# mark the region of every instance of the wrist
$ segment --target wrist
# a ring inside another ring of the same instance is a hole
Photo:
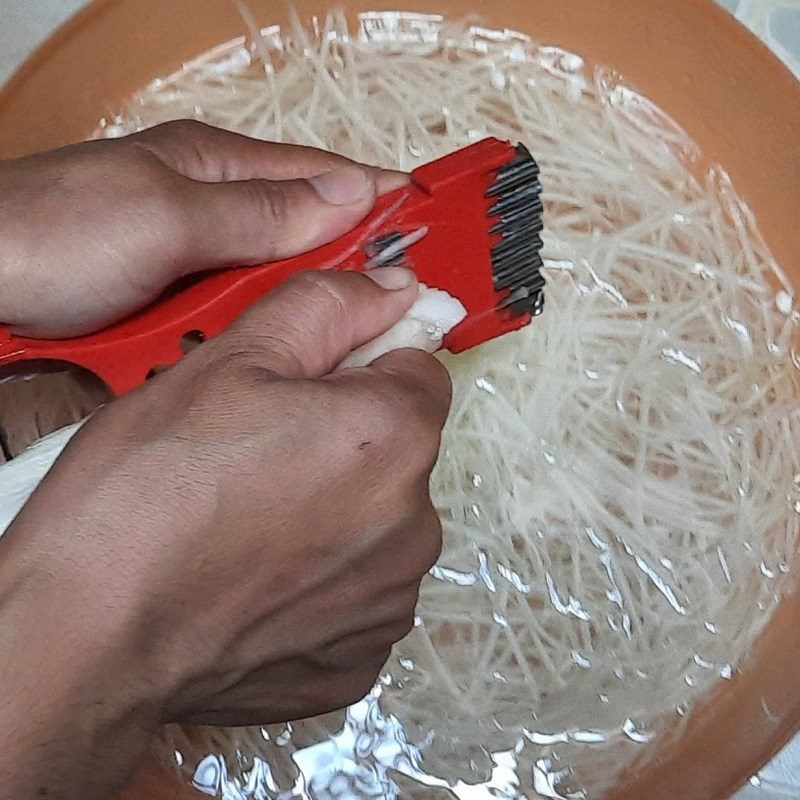
[[[36,796],[46,789],[46,796],[57,798],[100,798],[120,782],[140,758],[161,718],[162,705],[157,682],[148,674],[125,627],[68,574],[70,570],[27,558],[19,544],[27,532],[12,526],[0,544],[0,722],[0,783],[15,797]]]
[[[23,272],[21,266],[24,260],[19,253],[20,244],[12,230],[0,223],[0,324],[12,326],[24,321],[27,309],[25,308]]]

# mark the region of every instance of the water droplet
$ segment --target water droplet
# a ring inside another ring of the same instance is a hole
[[[540,796],[554,800],[565,800],[564,796],[558,792],[558,785],[561,781],[563,777],[563,772],[553,770],[553,762],[549,759],[540,759],[535,762],[533,770],[533,775],[534,791]]]
[[[717,553],[718,559],[722,569],[724,577],[729,584],[731,583],[731,574],[728,565],[727,560],[722,549],[718,545],[717,549]]]
[[[570,739],[578,743],[593,744],[598,744],[606,741],[606,737],[601,732],[584,730],[578,730],[570,733]]]
[[[651,581],[658,590],[665,598],[673,609],[678,613],[685,616],[688,610],[678,601],[673,591],[664,581],[653,568],[648,565],[640,556],[634,556],[634,560],[639,568]]]
[[[539,745],[547,746],[559,743],[567,743],[569,738],[567,732],[556,733],[550,734],[533,731],[529,731],[525,728],[522,733],[533,743]]]
[[[632,638],[632,624],[631,617],[626,613],[624,612],[622,620],[623,629],[627,637],[630,641]]]
[[[480,518],[481,514],[480,509],[477,503],[473,503],[472,505],[471,503],[471,510],[473,514],[476,518]]]
[[[726,663],[722,668],[719,673],[722,678],[726,680],[732,679],[732,675],[733,671],[731,663]]]
[[[693,269],[694,273],[701,277],[704,280],[709,280],[715,276],[715,270],[707,264],[700,262],[695,262]]]
[[[289,731],[285,731],[285,732],[276,737],[275,741],[278,746],[282,747],[287,745],[291,740],[291,734]]]
[[[685,682],[689,687],[694,687],[695,683],[694,679],[690,676],[685,674],[684,678]]]
[[[639,731],[632,720],[629,718],[623,723],[622,730],[625,735],[633,741],[639,743],[645,743],[651,740],[653,735],[650,733]]]
[[[414,671],[415,666],[412,660],[407,658],[399,658],[399,663],[405,670],[410,671]]]
[[[478,488],[482,486],[484,482],[484,480],[482,476],[476,473],[472,475],[472,483],[475,488]]]
[[[601,539],[596,533],[592,527],[586,527],[585,530],[587,536],[593,545],[598,549],[604,552],[608,552],[609,548],[608,543]]]
[[[717,629],[715,625],[709,621],[705,621],[704,624],[705,627],[710,633],[715,634],[717,633]]]
[[[760,787],[762,783],[761,779],[758,775],[754,775],[750,777],[749,782],[752,786],[756,787]]]
[[[464,572],[438,565],[434,565],[429,572],[432,577],[459,586],[472,586],[476,584],[478,579],[474,573],[468,572]]]
[[[497,391],[496,387],[483,377],[475,379],[475,385],[480,389],[484,391],[493,396],[497,396]]]
[[[197,766],[191,780],[193,786],[202,792],[213,797],[217,795],[222,780],[226,773],[225,766],[220,757],[209,753]]]
[[[528,368],[528,364],[521,362],[520,361],[517,365],[518,370],[522,372],[527,372]]]
[[[549,572],[545,572],[545,577],[549,598],[551,603],[556,611],[566,616],[571,615],[584,621],[589,621],[589,616],[582,607],[579,601],[570,594],[566,602],[560,598],[556,589],[555,584]]]
[[[605,704],[607,704],[610,702],[608,696],[602,693],[601,692],[598,696],[601,702]]]
[[[589,380],[595,381],[599,379],[599,372],[595,370],[586,368],[584,371],[584,373]]]
[[[574,663],[580,667],[585,669],[589,669],[591,665],[591,662],[579,652],[575,650],[571,650],[571,657]]]
[[[613,671],[615,676],[620,680],[624,680],[625,676],[624,669],[619,665],[615,667]]]
[[[504,628],[508,628],[508,622],[506,617],[497,612],[492,612],[492,618],[500,627]]]
[[[698,374],[702,372],[701,366],[697,360],[686,354],[683,350],[676,348],[662,348],[662,356],[664,359],[685,367]]]
[[[787,316],[792,312],[793,298],[791,294],[784,290],[779,290],[775,296],[775,305],[779,312]]]
[[[731,329],[742,342],[750,347],[752,346],[752,339],[749,331],[745,324],[735,318],[725,317],[724,320],[725,324]]]
[[[523,581],[517,572],[502,564],[497,564],[498,573],[518,591],[524,594],[529,594],[531,590],[531,586]]]
[[[702,658],[699,654],[695,653],[693,657],[694,662],[699,666],[706,669],[710,669],[712,666],[712,664],[706,660]]]
[[[184,756],[177,748],[174,752],[174,760],[177,765],[181,767],[184,763]]]
[[[489,571],[488,564],[488,560],[484,551],[478,551],[479,570],[479,574],[485,585],[488,590],[494,593],[496,592],[496,587]]]
[[[760,565],[760,571],[766,578],[771,579],[775,577],[775,573],[773,570],[769,569],[765,562],[762,561]]]

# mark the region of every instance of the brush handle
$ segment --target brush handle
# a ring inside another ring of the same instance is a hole
[[[141,384],[162,368],[176,363],[196,343],[215,337],[229,326],[241,313],[291,275],[302,270],[325,264],[325,254],[315,250],[315,254],[249,268],[234,268],[208,274],[128,318],[96,333],[64,340],[40,339],[14,336],[6,327],[0,325],[0,375],[24,367],[39,371],[50,362],[61,362],[88,370],[100,379],[114,395],[121,395]],[[333,269],[357,269],[364,264],[364,256],[356,253],[342,258],[340,251],[338,262],[327,264]]]
[[[113,394],[120,395],[142,383],[161,368],[172,365],[182,357],[190,343],[212,338],[220,333],[246,308],[277,285],[291,271],[266,265],[250,269],[235,269],[209,275],[193,285],[117,324],[93,334],[62,340],[38,339],[12,336],[7,328],[0,328],[0,369],[9,365],[24,366],[27,361],[31,369],[39,369],[48,362],[64,362],[90,371],[103,381]]]
[[[423,283],[444,290],[461,300],[469,316],[448,335],[444,346],[456,353],[528,323],[531,317],[527,305],[528,291],[518,300],[507,288],[494,286],[497,279],[515,278],[519,258],[534,249],[535,240],[503,242],[503,231],[488,228],[494,219],[501,228],[521,212],[509,202],[522,203],[538,184],[527,172],[536,167],[528,153],[524,159],[509,143],[489,138],[416,169],[409,185],[380,198],[371,214],[357,228],[333,242],[293,258],[258,266],[226,269],[192,278],[140,312],[95,334],[60,340],[17,337],[0,324],[0,378],[22,365],[30,371],[40,371],[53,362],[77,366],[95,374],[115,396],[139,386],[161,368],[175,364],[196,343],[217,336],[245,310],[295,272],[308,269],[364,270],[375,256],[375,246],[391,264],[396,245]],[[406,235],[425,228],[422,238],[402,244]],[[527,268],[534,278],[541,280],[537,268]]]

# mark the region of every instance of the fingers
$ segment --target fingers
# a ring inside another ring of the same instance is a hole
[[[404,185],[409,179],[405,174],[359,164],[336,154],[301,146],[263,142],[188,120],[161,125],[128,138],[135,144],[145,148],[169,168],[188,179],[179,198],[188,245],[180,270],[185,274],[226,265],[249,265],[293,256],[334,240],[356,226],[373,207],[377,196]]]
[[[188,244],[182,272],[186,274],[224,265],[249,265],[291,257],[309,251],[334,240],[351,230],[373,209],[377,195],[374,179],[357,165],[347,164],[307,179],[273,181],[257,179],[224,183],[189,182],[185,190],[182,211]]]
[[[332,271],[311,271],[297,274],[273,291],[269,296],[246,312],[221,338],[226,348],[240,349],[251,364],[286,378],[314,378],[328,374],[351,351],[389,329],[412,305],[418,293],[418,284],[412,272],[401,268],[380,268],[366,274]]]
[[[314,148],[297,145],[266,142],[226,131],[194,121],[180,120],[160,125],[129,137],[133,141],[144,146],[160,158],[168,167],[193,180],[211,182],[245,181],[259,179],[278,181],[304,179],[356,163],[339,155]],[[374,180],[379,195],[404,186],[410,178],[405,173],[364,165],[360,165]]]
[[[320,669],[300,659],[293,659],[255,671],[230,690],[211,700],[198,704],[198,708],[168,715],[165,721],[228,727],[277,723],[314,717],[348,707],[362,699],[373,686],[385,659],[364,658],[358,667],[341,670]]]
[[[452,384],[450,376],[444,365],[433,356],[420,350],[412,349],[403,349],[391,352],[379,358],[363,371],[365,376],[376,375],[393,381],[405,389],[414,416],[429,419],[432,425],[440,429],[447,419],[452,399]]]

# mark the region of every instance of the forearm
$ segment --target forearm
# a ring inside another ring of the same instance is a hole
[[[92,800],[104,797],[124,780],[144,751],[159,720],[159,706],[152,686],[148,685],[131,644],[124,641],[132,637],[102,610],[83,587],[63,574],[47,572],[19,546],[30,532],[13,526],[0,543],[0,784],[2,797],[23,800],[45,797],[60,800]]]
[[[25,289],[21,266],[24,260],[22,238],[15,230],[14,221],[0,198],[0,324],[16,324],[20,318],[24,318],[25,305],[30,300]],[[0,162],[0,187],[2,187],[3,169],[4,165]]]

